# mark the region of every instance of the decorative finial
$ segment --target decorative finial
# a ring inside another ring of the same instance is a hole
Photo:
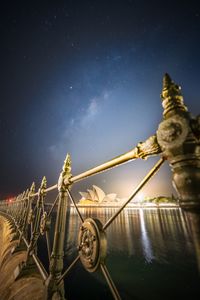
[[[43,197],[45,197],[46,193],[46,190],[45,192],[47,185],[47,181],[45,176],[43,177],[38,193],[39,191],[38,198],[39,199],[41,199],[41,195]]]
[[[164,109],[164,110],[163,114],[165,118],[169,112],[173,112],[177,113],[177,111],[187,111],[187,107],[184,104],[183,98],[181,92],[181,87],[174,83],[168,74],[166,73],[163,78],[163,87],[161,95],[162,101],[162,105]]]
[[[29,190],[28,188],[25,192],[25,198],[28,196]]]
[[[45,176],[44,176],[41,183],[41,187],[39,188],[43,189],[46,189],[47,185],[47,180]]]
[[[33,182],[31,186],[30,191],[31,194],[35,192],[35,182]]]
[[[59,178],[58,183],[58,190],[61,191],[65,191],[66,189],[70,184],[70,179],[72,175],[71,172],[71,159],[70,154],[67,154],[66,158],[63,165],[62,171]]]
[[[68,172],[66,173],[71,172],[71,158],[69,153],[67,153],[63,166],[63,172]]]
[[[165,73],[164,77],[163,78],[163,90],[168,88],[172,82],[172,80],[168,73]]]

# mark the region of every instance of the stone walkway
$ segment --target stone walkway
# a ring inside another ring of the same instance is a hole
[[[12,254],[11,252],[14,247],[18,244],[18,240],[11,241],[12,235],[13,237],[12,229],[9,223],[6,218],[0,215],[0,270],[0,300],[43,300],[46,298],[45,293],[45,287],[42,279],[39,274],[29,274],[29,276],[25,276],[18,279],[16,279],[20,265],[25,261],[26,257],[26,251],[19,251]]]

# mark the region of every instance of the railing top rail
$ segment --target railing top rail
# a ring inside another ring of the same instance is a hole
[[[88,170],[77,175],[71,177],[70,179],[70,183],[74,183],[82,180],[86,178],[113,168],[125,163],[126,163],[137,158],[138,158],[138,150],[136,146],[135,148],[131,150],[104,163]],[[57,189],[58,188],[58,184],[55,184],[49,187],[44,190],[46,193]],[[15,200],[15,203],[19,201],[20,203],[23,199],[24,200],[28,199],[28,197],[25,197],[19,200]],[[38,196],[39,192],[34,192],[36,193],[31,194],[32,197]]]
[[[74,176],[71,179],[70,177],[70,182],[73,183],[77,182],[81,180],[94,175],[98,173],[100,173],[112,168],[116,167],[129,161],[134,159],[138,158],[138,150],[136,146],[135,148],[126,153],[125,153],[110,160],[102,164],[88,170],[78,175]]]
[[[133,160],[139,158],[145,158],[150,155],[160,154],[161,153],[160,148],[157,144],[156,141],[156,135],[152,136],[143,143],[140,143],[135,147],[129,151],[114,158],[108,161],[90,169],[77,175],[67,178],[67,180],[66,184],[71,184],[75,183],[84,179],[103,172]],[[43,189],[45,193],[58,189],[58,184],[55,184],[51,186],[45,189],[46,188]],[[21,198],[14,201],[15,203],[19,200],[20,201],[28,199],[28,195],[26,194]],[[31,198],[39,195],[39,191],[36,192],[31,194]]]

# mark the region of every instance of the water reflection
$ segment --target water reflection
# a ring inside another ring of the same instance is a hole
[[[144,256],[147,261],[147,262],[151,262],[153,258],[152,249],[148,234],[147,229],[146,231],[146,226],[144,218],[144,211],[143,209],[139,209],[140,223],[141,229],[142,245]]]
[[[107,237],[109,245],[108,252],[121,252],[126,253],[130,256],[135,255],[144,257],[149,264],[153,259],[160,260],[165,260],[170,252],[176,253],[180,252],[184,243],[184,250],[189,253],[194,253],[194,246],[191,233],[191,215],[186,216],[181,210],[176,208],[160,209],[155,208],[147,209],[136,209],[128,208],[124,210],[107,230]],[[71,210],[68,227],[69,234],[67,236],[67,240],[68,248],[75,246],[77,241],[77,235],[80,225],[80,223],[75,210],[72,207]],[[115,209],[111,208],[82,208],[81,212],[85,218],[89,217],[98,218],[103,224],[113,214],[115,213]]]
[[[196,294],[200,295],[199,279],[198,272],[198,265],[200,266],[200,220],[192,214],[184,213],[179,208],[164,208],[138,209],[126,208],[115,220],[107,230],[108,250],[107,264],[112,275],[124,299],[146,299],[150,293],[154,295],[154,299],[175,299],[178,297],[186,295],[192,299],[196,299]],[[70,260],[77,255],[77,235],[80,225],[79,219],[73,206],[68,216],[67,235],[65,251],[66,259]],[[100,219],[103,224],[115,213],[115,208],[80,208],[84,218],[91,217]],[[112,299],[108,294],[95,299]],[[76,277],[76,280],[83,282],[83,278]],[[83,286],[91,283],[87,281]],[[99,279],[104,284],[103,279]],[[173,291],[172,295],[169,291]]]

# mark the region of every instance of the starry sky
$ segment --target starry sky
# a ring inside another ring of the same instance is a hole
[[[72,156],[72,174],[77,174],[123,153],[134,147],[138,142],[143,141],[156,132],[159,123],[162,119],[162,109],[160,97],[162,86],[162,78],[165,72],[169,73],[175,82],[181,85],[185,102],[192,114],[200,114],[199,72],[200,68],[200,6],[197,1],[150,1],[118,0],[80,1],[9,1],[1,5],[0,16],[1,45],[0,68],[1,79],[0,102],[0,199],[18,194],[31,185],[32,181],[36,182],[38,188],[43,176],[47,176],[48,186],[56,183],[67,152]],[[115,192],[121,197],[127,197],[137,183],[141,180],[158,158],[150,158],[146,161],[133,161],[107,173],[98,175],[75,186],[75,192],[88,188],[93,184],[97,184],[108,193]],[[169,166],[165,165],[144,191],[148,196],[159,195],[170,195],[172,191]]]

